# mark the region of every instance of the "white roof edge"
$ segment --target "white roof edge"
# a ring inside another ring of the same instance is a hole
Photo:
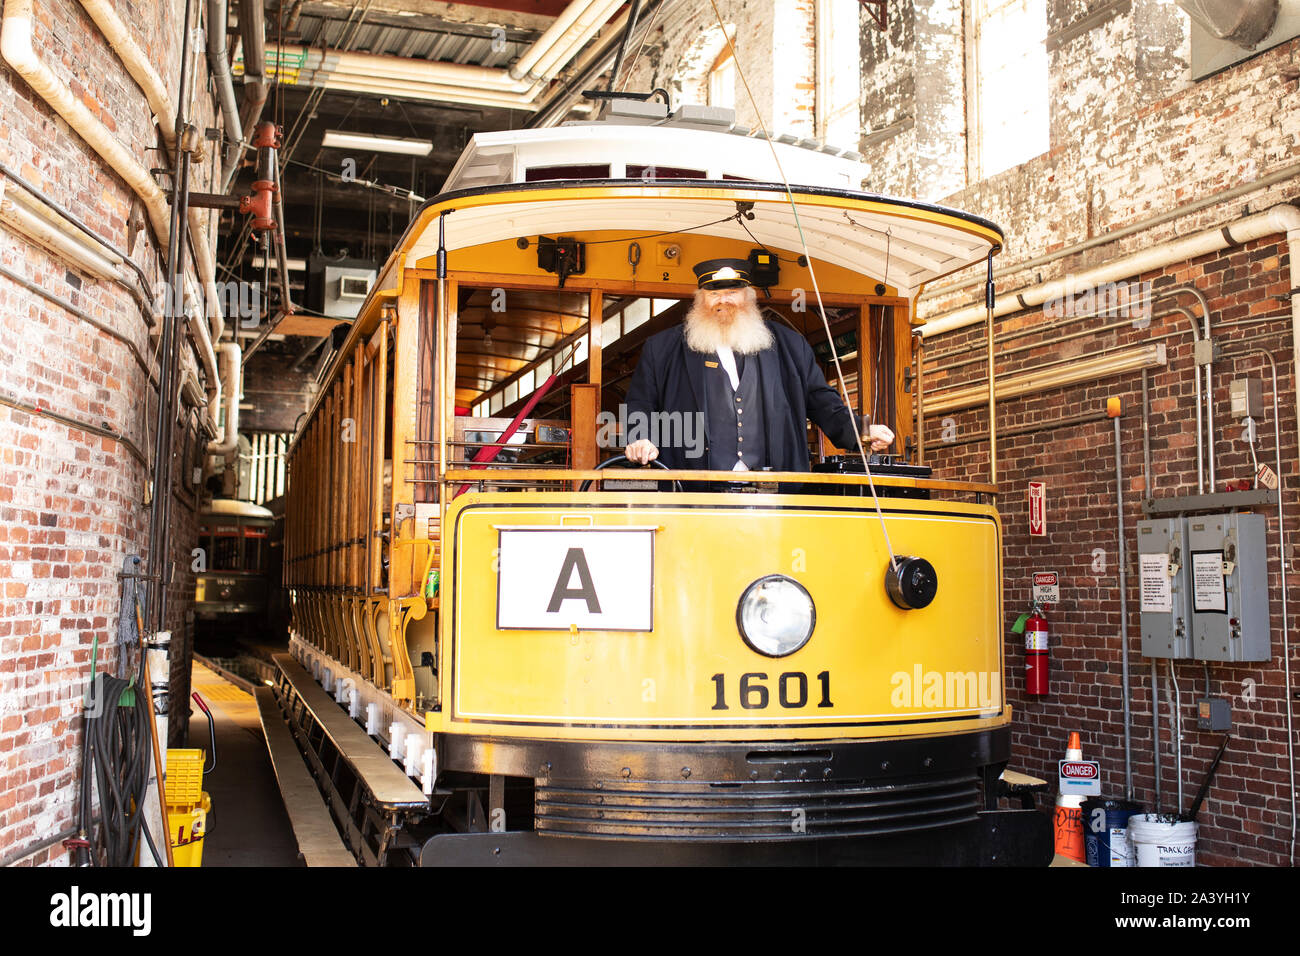
[[[586,125],[475,133],[442,187],[441,193],[471,186],[496,185],[522,181],[528,168],[570,164],[610,164],[613,178],[618,178],[614,170],[627,164],[675,166],[698,165],[698,158],[707,158],[706,178],[720,180],[729,175],[764,182],[780,182],[782,169],[791,184],[859,190],[871,171],[864,163],[822,151],[768,140],[760,136],[743,136],[720,130],[613,124]],[[479,175],[467,183],[465,173],[469,168],[497,165],[499,178],[488,180]],[[773,162],[773,149],[780,163]],[[509,170],[502,160],[509,158]]]

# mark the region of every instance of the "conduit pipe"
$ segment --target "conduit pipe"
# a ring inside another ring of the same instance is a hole
[[[225,158],[220,179],[223,185],[229,181],[242,153],[243,134],[229,66],[226,33],[228,18],[227,0],[207,0],[207,58],[211,75],[215,84],[226,138]]]
[[[999,296],[995,305],[995,318],[1043,304],[1050,299],[1063,297],[1076,289],[1124,279],[1266,236],[1282,233],[1300,232],[1300,211],[1288,204],[1280,204],[1264,212],[1245,217],[1225,225],[1164,242],[1078,273]],[[985,318],[984,305],[982,301],[928,320],[918,329],[927,338],[978,323]],[[1299,262],[1293,269],[1300,269]]]
[[[1205,494],[1204,446],[1205,442],[1205,431],[1203,417],[1203,403],[1200,371],[1193,365],[1194,379],[1196,422],[1197,487],[1198,494]],[[1185,316],[1190,324],[1193,343],[1200,341],[1195,315],[1188,308],[1176,306],[1169,311]],[[1213,444],[1214,438],[1212,432],[1209,440]],[[1148,497],[1152,496],[1148,491]]]
[[[167,198],[149,173],[71,93],[37,57],[32,46],[31,12],[34,0],[5,0],[3,35],[0,39],[4,57],[28,82],[125,181],[143,201],[156,236],[165,248],[168,241],[169,219]],[[143,93],[168,147],[175,148],[175,107],[159,74],[107,0],[79,0]],[[224,329],[215,282],[215,257],[208,235],[208,223],[203,210],[192,208],[189,212],[190,234],[194,249],[195,266],[205,291],[205,311],[212,324],[213,338],[219,340]],[[12,37],[10,31],[11,9],[15,22]],[[27,69],[42,82],[39,87]],[[17,56],[27,67],[20,66],[13,56]]]
[[[538,96],[605,24],[624,0],[574,0],[549,29],[520,59],[510,71],[470,65],[418,60],[392,56],[322,50],[299,46],[282,47],[281,56],[302,58],[296,82],[327,89],[372,93],[399,92],[414,98],[519,108],[535,108]],[[251,57],[245,55],[245,71]]]
[[[262,0],[240,0],[239,19],[244,62],[243,99],[241,110],[242,138],[246,144],[251,139],[254,129],[261,119],[268,93],[268,85],[265,78],[265,31],[264,10]],[[227,192],[239,167],[238,161],[223,184],[222,192]]]
[[[242,375],[241,352],[239,346],[233,343],[222,343],[219,348],[221,363],[223,370],[221,378],[225,404],[225,422],[220,441],[212,442],[208,448],[209,454],[221,456],[228,461],[237,452],[239,433],[239,405],[242,388]]]
[[[1120,416],[1113,417],[1115,462],[1119,592],[1120,600],[1121,668],[1125,793],[1125,800],[1134,800],[1131,739],[1132,722],[1130,704],[1130,676],[1129,643],[1127,620],[1127,569],[1124,544],[1124,512]]]
[[[1204,367],[1204,389],[1203,394],[1199,384],[1200,369],[1197,370],[1198,382],[1197,399],[1199,404],[1202,400],[1202,393],[1205,407],[1205,429],[1208,436],[1207,452],[1208,468],[1208,482],[1211,493],[1216,491],[1216,475],[1215,454],[1216,440],[1213,421],[1213,397],[1212,362],[1207,362]],[[1197,300],[1201,308],[1204,340],[1211,341],[1211,314],[1206,296],[1195,286],[1190,284],[1169,289],[1162,292],[1158,299],[1173,298],[1181,294],[1189,294]],[[1195,330],[1195,318],[1191,312],[1184,309],[1179,309],[1193,321]],[[1200,437],[1198,432],[1198,455],[1200,451]],[[1198,409],[1198,425],[1201,416]],[[1200,471],[1200,461],[1198,457],[1198,471]],[[1199,490],[1204,493],[1203,485]]]
[[[547,29],[519,58],[508,70],[509,77],[518,80],[530,73],[537,62],[564,38],[571,37],[578,18],[596,4],[597,0],[572,0]]]
[[[160,241],[165,245],[169,231],[167,200],[144,166],[135,160],[128,152],[35,54],[32,42],[32,0],[5,0],[3,19],[0,23],[0,54],[24,79],[127,183],[144,201],[151,224]]]
[[[174,120],[175,108],[160,76],[147,56],[135,43],[131,31],[118,16],[109,0],[80,0],[81,4],[129,72],[143,90],[150,108],[153,112],[153,120],[158,125],[169,148],[175,148]],[[167,117],[173,117],[173,122],[167,122]]]
[[[281,48],[281,59],[301,59],[297,80],[300,84],[313,73],[321,72],[328,76],[339,74],[368,77],[374,79],[396,79],[460,89],[465,93],[488,90],[499,93],[525,94],[539,85],[536,81],[512,79],[505,70],[466,64],[422,60],[396,56],[331,50],[309,47],[287,45]]]
[[[1262,191],[1273,185],[1300,177],[1300,164],[1292,164],[1275,170],[1258,178],[1177,206],[1168,208],[1160,213],[1108,231],[1100,235],[1058,248],[1048,253],[995,269],[995,277],[1012,275],[1090,250],[1148,230],[1160,225],[1252,193]],[[985,282],[984,275],[956,282],[928,287],[916,297],[918,301],[943,297]]]
[[[1285,234],[1288,246],[1293,358],[1300,373],[1300,210],[1289,204],[1278,204],[1263,212],[1244,217],[1226,225],[1165,242],[1071,276],[1023,289],[1014,295],[999,297],[995,305],[995,317],[1036,306],[1078,287],[1120,280],[1271,235]],[[984,318],[984,305],[976,304],[941,316],[919,326],[918,331],[926,338],[977,323]],[[1296,400],[1296,412],[1300,417],[1300,394],[1298,390]]]
[[[548,81],[554,78],[575,55],[584,46],[598,33],[601,28],[623,4],[625,0],[597,0],[575,22],[567,38],[563,37],[548,52],[538,59],[528,74],[537,80]]]
[[[206,387],[209,399],[206,411],[212,435],[222,438],[219,416],[223,388],[212,337],[202,309],[193,304],[199,300],[194,292],[192,282],[187,278],[187,290],[190,294],[190,301],[187,305],[187,324],[200,361],[204,368]]]
[[[0,221],[84,271],[100,279],[122,281],[117,266],[121,260],[111,259],[63,231],[50,221],[30,211],[5,193],[0,183]]]

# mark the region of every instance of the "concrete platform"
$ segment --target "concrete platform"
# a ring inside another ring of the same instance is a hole
[[[303,866],[268,753],[254,696],[196,661],[192,671],[192,690],[197,691],[214,714],[218,765],[204,777],[203,788],[211,797],[212,807],[202,860],[203,867],[245,866],[276,867]],[[208,720],[194,704],[189,725],[189,746],[210,750]]]

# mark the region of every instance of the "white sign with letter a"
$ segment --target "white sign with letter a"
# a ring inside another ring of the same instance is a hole
[[[654,529],[582,529],[541,527],[534,529],[499,529],[497,629],[568,630],[573,626],[588,630],[652,631],[652,623]]]

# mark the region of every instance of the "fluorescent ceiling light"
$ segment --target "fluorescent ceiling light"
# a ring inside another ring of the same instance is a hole
[[[286,258],[286,271],[293,272],[302,272],[307,270],[307,263],[305,259],[292,258]],[[256,269],[262,269],[266,267],[266,259],[261,255],[257,255],[253,257],[251,265]],[[273,266],[278,266],[278,258],[272,258],[271,262]]]
[[[330,130],[326,130],[322,144],[323,148],[335,148],[423,156],[429,155],[432,149],[432,141],[408,138],[385,137]]]

